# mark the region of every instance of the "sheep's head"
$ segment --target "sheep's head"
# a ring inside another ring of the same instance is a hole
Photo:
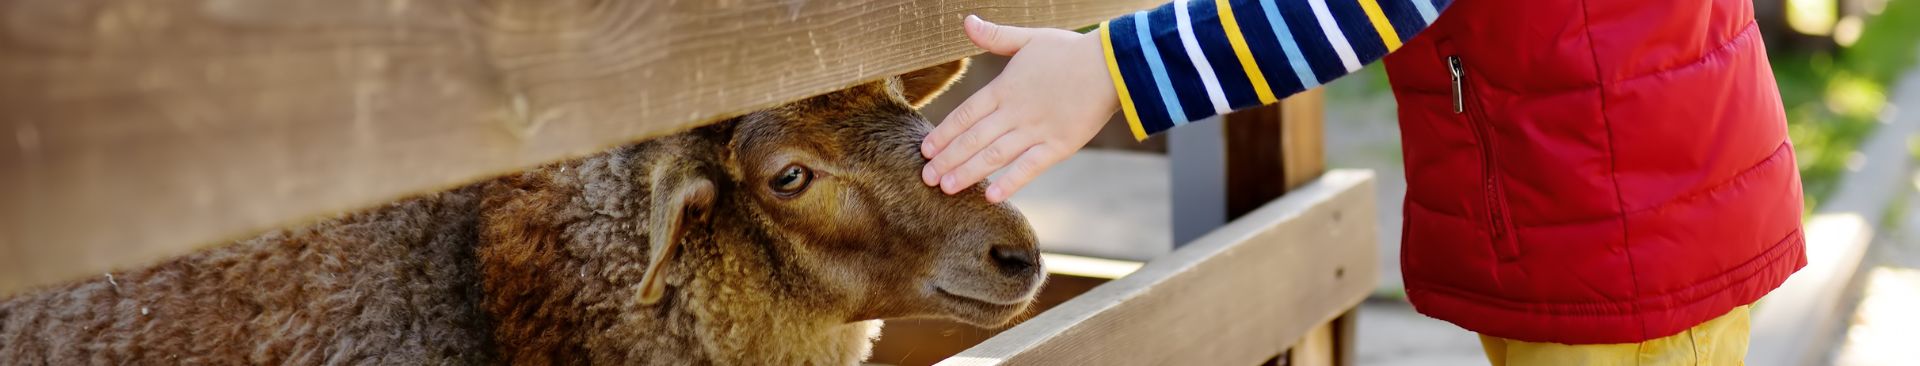
[[[926,161],[917,146],[933,126],[915,110],[944,89],[964,68],[964,62],[954,62],[741,116],[726,132],[725,159],[713,173],[725,176],[711,181],[683,176],[700,172],[656,171],[654,195],[655,227],[652,261],[641,299],[650,302],[666,290],[657,271],[671,269],[675,246],[702,245],[698,240],[682,240],[679,227],[710,218],[711,242],[765,242],[782,280],[806,289],[808,301],[844,314],[847,321],[905,317],[945,317],[984,326],[999,326],[1025,310],[1044,278],[1034,236],[1024,218],[1009,205],[987,203],[981,185],[952,196],[922,184],[918,174]]]

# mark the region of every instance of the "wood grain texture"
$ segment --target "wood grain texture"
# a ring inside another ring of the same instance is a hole
[[[1335,337],[1335,330],[1338,323],[1338,320],[1321,324],[1314,327],[1290,348],[1288,366],[1332,366],[1336,365],[1337,351]]]
[[[1283,130],[1285,126],[1283,104],[1274,104],[1234,112],[1223,117],[1221,136],[1224,149],[1225,193],[1226,218],[1231,219],[1246,214],[1283,195],[1290,186],[1286,183],[1285,149]]]
[[[1286,192],[1315,178],[1325,170],[1323,121],[1324,90],[1313,89],[1285,99],[1277,104],[1226,114],[1222,134],[1225,147],[1227,217],[1231,219],[1257,208]]]
[[[297,224],[706,123],[755,109],[978,53],[960,32],[963,15],[976,14],[1005,24],[1079,27],[1163,0],[646,0],[0,0],[0,120],[0,243],[0,293],[139,265],[280,226]]]
[[[1333,348],[1334,354],[1333,365],[1340,366],[1352,366],[1357,364],[1357,329],[1359,309],[1355,307],[1349,309],[1337,319],[1333,321]]]
[[[944,365],[1044,365],[1067,364],[1106,365],[1231,365],[1258,364],[1301,340],[1309,331],[1342,315],[1365,298],[1377,281],[1372,173],[1364,171],[1343,170],[1330,173],[1174,252],[1150,262],[1133,274],[1100,286],[940,364]]]
[[[1284,179],[1288,187],[1296,187],[1318,178],[1326,169],[1324,120],[1325,88],[1317,88],[1293,96],[1281,101],[1282,111],[1282,151],[1284,171]]]

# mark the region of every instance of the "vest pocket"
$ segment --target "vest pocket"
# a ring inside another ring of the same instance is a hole
[[[1494,252],[1502,262],[1517,260],[1519,253],[1517,242],[1513,237],[1510,217],[1497,163],[1495,159],[1496,148],[1493,137],[1493,132],[1477,94],[1473,93],[1474,87],[1463,61],[1459,55],[1447,55],[1445,61],[1452,83],[1454,113],[1460,115],[1473,132],[1480,150],[1481,176],[1481,190],[1485,215],[1484,228]]]

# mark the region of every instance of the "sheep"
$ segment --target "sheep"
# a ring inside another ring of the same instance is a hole
[[[747,114],[708,126],[300,227],[287,229],[136,269],[0,299],[0,364],[244,363],[301,364],[624,364],[845,365],[863,361],[885,318],[936,317],[995,327],[1024,312],[1045,277],[1030,227],[1012,206],[986,203],[979,185],[953,197],[919,183],[919,141],[932,127],[913,110],[943,90],[965,66],[958,61]]]

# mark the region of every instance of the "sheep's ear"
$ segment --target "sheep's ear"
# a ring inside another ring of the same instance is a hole
[[[713,183],[690,169],[675,169],[664,167],[655,171],[648,224],[650,248],[648,266],[641,280],[639,302],[644,305],[653,305],[661,299],[665,291],[664,270],[683,244],[689,229],[706,223],[709,218],[716,192]]]
[[[899,76],[903,95],[914,108],[922,107],[946,90],[949,86],[960,78],[967,66],[968,59],[961,59],[909,72]]]

